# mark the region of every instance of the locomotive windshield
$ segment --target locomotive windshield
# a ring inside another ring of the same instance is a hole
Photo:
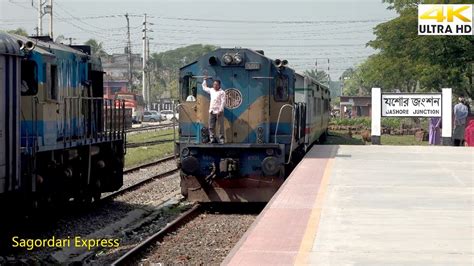
[[[289,95],[288,88],[289,84],[288,77],[289,76],[281,75],[276,78],[275,92],[274,95],[275,101],[288,101]]]

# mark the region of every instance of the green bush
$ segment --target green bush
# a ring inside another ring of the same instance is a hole
[[[347,118],[332,118],[329,125],[338,126],[359,126],[367,128],[367,129],[371,127],[371,118],[367,117],[356,117],[351,119]],[[404,125],[410,128],[415,128],[416,124],[413,118],[401,118],[383,117],[381,120],[381,124],[383,128],[399,129]],[[428,124],[428,120],[429,119],[425,118],[420,119],[420,124],[421,128],[427,128]]]
[[[395,129],[396,128],[400,128],[400,126],[402,122],[400,118],[395,118],[385,117],[381,119],[381,123],[382,127]]]
[[[335,118],[331,119],[330,123],[331,125],[340,126],[355,126],[370,127],[371,125],[371,119],[367,117],[357,117],[355,118],[350,119],[348,118]]]

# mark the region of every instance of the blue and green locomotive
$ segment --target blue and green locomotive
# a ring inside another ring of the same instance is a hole
[[[285,169],[305,153],[314,142],[326,136],[330,113],[330,96],[329,89],[311,78],[297,73],[289,67],[286,60],[273,60],[265,56],[262,50],[237,49],[219,49],[201,57],[196,61],[180,69],[180,103],[177,107],[179,111],[179,139],[177,147],[181,169],[181,191],[189,200],[198,201],[267,202],[285,180]],[[219,80],[226,95],[224,113],[225,144],[210,143],[208,133],[210,97],[201,86],[202,80],[207,77],[208,87],[213,80]]]
[[[0,205],[9,202],[13,198],[36,206],[73,201],[88,202],[99,199],[102,192],[114,191],[121,187],[123,182],[123,169],[125,148],[124,107],[122,102],[103,99],[103,73],[100,60],[91,56],[89,46],[68,46],[52,42],[49,38],[29,38],[0,32]]]

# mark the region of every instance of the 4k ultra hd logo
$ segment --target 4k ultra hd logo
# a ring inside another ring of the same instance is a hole
[[[420,4],[418,7],[418,35],[473,35],[473,25],[472,21],[473,17],[473,5],[467,4],[448,4],[444,5],[440,4]]]

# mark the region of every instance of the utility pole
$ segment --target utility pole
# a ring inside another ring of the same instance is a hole
[[[328,58],[316,58],[315,64],[316,74],[318,73],[318,59],[328,60],[327,61],[327,72],[328,78],[327,83],[328,81],[327,85],[329,88],[330,84],[330,80],[331,80],[329,72],[330,70],[330,59]]]
[[[53,0],[49,0],[49,4],[48,8],[50,16],[49,27],[49,35],[52,40],[53,38]]]
[[[150,111],[151,106],[150,93],[150,86],[151,84],[150,79],[151,77],[150,72],[150,68],[148,65],[150,49],[149,45],[150,39],[150,37],[147,37],[146,40],[146,56],[147,64],[146,69],[148,73],[147,86],[147,106]]]
[[[38,0],[38,27],[37,32],[39,37],[40,36],[43,34],[42,31],[42,19],[44,15],[43,10],[43,6],[45,2],[42,1],[44,0]]]
[[[51,15],[50,16],[49,25],[49,36],[52,40],[53,38],[53,0],[49,0],[49,4],[47,6],[46,4],[46,0],[38,0],[38,18],[37,35],[42,37],[43,33],[43,17],[47,14]],[[33,2],[32,0],[32,4],[33,6]]]
[[[130,24],[128,12],[125,16],[127,21],[127,48],[128,64],[128,77],[129,91],[131,91],[132,85],[132,54],[131,45],[130,28]]]
[[[145,12],[144,16],[143,29],[143,38],[142,36],[143,42],[143,51],[142,55],[143,59],[142,83],[142,94],[148,110],[149,100],[147,97],[148,96],[146,83],[147,79],[146,80],[147,52],[147,15]]]

